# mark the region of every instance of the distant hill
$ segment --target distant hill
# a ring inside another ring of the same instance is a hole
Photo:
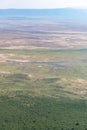
[[[71,16],[75,15],[79,16],[78,15],[80,16],[83,15],[87,15],[86,12],[87,14],[87,10],[85,9],[80,9],[66,8],[62,8],[58,9],[0,9],[0,15],[67,15],[68,16],[73,15]]]
[[[72,18],[71,19],[73,18],[78,19],[82,20],[80,19],[87,20],[87,10],[85,9],[80,9],[66,8],[62,8],[58,9],[0,9],[0,16],[14,16],[12,17],[16,16],[20,17],[19,16],[21,17],[22,16],[42,16],[55,17],[53,16],[57,17],[64,18],[70,18],[68,19]]]

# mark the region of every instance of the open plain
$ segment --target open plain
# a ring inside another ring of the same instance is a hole
[[[33,17],[34,18],[18,17],[1,17],[0,22],[0,130],[87,130],[87,29],[87,25],[82,23],[77,23],[69,21],[67,22],[63,22],[55,18],[54,19],[42,17]]]

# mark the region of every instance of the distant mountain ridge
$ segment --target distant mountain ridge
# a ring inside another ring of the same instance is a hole
[[[66,16],[73,15],[71,16],[75,15],[79,16],[78,15],[80,16],[83,15],[87,15],[86,12],[87,14],[87,9],[80,9],[66,8],[62,8],[58,9],[0,9],[0,15],[68,15]]]
[[[14,19],[18,18],[19,19],[21,17],[30,17],[35,18],[36,16],[36,18],[40,17],[40,18],[42,17],[47,19],[48,18],[54,19],[54,17],[57,19],[65,20],[66,21],[71,20],[76,21],[80,21],[87,22],[87,9],[81,9],[65,8],[62,8],[58,9],[0,9],[0,16],[2,17],[6,17],[10,18],[9,17]]]

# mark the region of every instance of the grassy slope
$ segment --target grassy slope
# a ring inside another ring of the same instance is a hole
[[[86,102],[87,96],[86,91],[87,81],[86,79],[87,75],[87,63],[83,61],[87,59],[87,54],[86,50],[60,50],[62,51],[54,50],[33,50],[35,51],[27,50],[0,50],[0,54],[4,54],[5,57],[8,54],[14,54],[13,56],[9,55],[6,57],[7,61],[3,62],[0,63],[0,130],[86,130],[87,126],[87,122],[86,124],[87,118],[87,100]],[[29,63],[24,62],[20,62],[20,61],[21,60],[28,60]],[[18,58],[17,57],[19,53],[20,57],[21,58]],[[15,60],[18,59],[19,61]],[[35,63],[38,62],[40,63]]]

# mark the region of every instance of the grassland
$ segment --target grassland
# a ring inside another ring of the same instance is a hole
[[[86,60],[87,56],[86,54],[86,50],[47,50],[44,49],[40,50],[0,50],[1,61],[0,66],[0,123],[0,129],[3,130],[3,129],[8,130],[6,129],[13,130],[45,130],[63,130],[61,129],[68,130],[74,130],[72,129],[79,130],[86,130],[87,126],[86,124],[87,116],[87,108],[86,110],[87,104],[87,78],[86,80],[87,74],[87,65]]]
[[[53,23],[47,27],[48,23],[40,23],[41,25],[35,26],[37,22],[33,23],[34,24],[29,23],[29,24],[23,21],[19,24],[10,21],[8,22],[18,27],[13,29],[9,30],[9,27],[2,29],[4,31],[1,33],[0,46],[0,130],[87,130],[87,61],[86,36],[86,32],[77,31],[64,30],[63,28],[62,32],[68,32],[66,33],[62,33],[55,28]],[[40,34],[34,31],[38,29]],[[41,29],[45,32],[41,34]],[[31,24],[31,29],[28,31],[30,26]],[[32,30],[34,34],[32,34],[31,30]],[[57,34],[53,33],[56,32]],[[48,33],[51,32],[51,34]]]

